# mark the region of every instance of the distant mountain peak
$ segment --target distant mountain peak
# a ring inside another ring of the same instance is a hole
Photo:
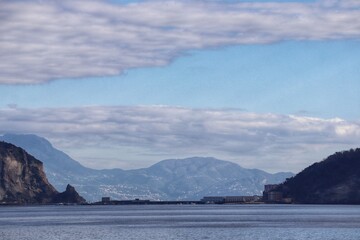
[[[24,149],[38,159],[45,163],[45,170],[54,169],[59,169],[55,172],[59,172],[64,175],[68,174],[65,172],[75,172],[78,176],[90,169],[83,166],[65,153],[53,147],[53,145],[46,139],[42,137],[32,134],[5,134],[2,136],[0,136],[0,141],[3,141],[11,143]],[[65,186],[60,186],[56,186],[62,188]],[[67,181],[62,184],[67,184]],[[56,182],[54,185],[58,184]]]
[[[43,151],[48,151],[52,149],[53,147],[51,143],[46,139],[42,137],[38,136],[34,134],[21,134],[7,133],[2,136],[0,136],[0,139],[6,142],[16,142],[18,146],[19,145],[27,145],[27,147],[40,148],[40,146]]]
[[[163,160],[151,166],[151,167],[158,166],[164,166],[179,167],[189,165],[201,166],[212,165],[235,165],[239,167],[241,167],[235,163],[228,161],[222,160],[212,157],[201,157],[195,156],[197,157],[191,157],[180,159],[169,159]]]
[[[51,145],[51,144],[46,138],[38,136],[39,135],[31,134],[20,134],[10,133],[6,133],[1,137],[6,138],[16,138],[20,139],[24,141],[29,140],[36,141],[37,143],[48,144],[46,145]]]

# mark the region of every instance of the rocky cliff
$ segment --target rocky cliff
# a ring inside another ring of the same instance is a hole
[[[40,204],[53,203],[55,199],[60,199],[68,194],[69,196],[69,191],[61,194],[49,183],[43,169],[43,163],[30,155],[24,150],[11,144],[4,142],[0,142],[0,203],[5,204]],[[84,201],[72,202],[73,203],[80,203]],[[70,195],[74,195],[73,191]]]
[[[86,200],[78,194],[74,187],[68,184],[65,191],[62,193],[57,194],[53,199],[53,202],[56,203],[86,203]]]
[[[274,191],[281,191],[284,197],[289,197],[293,199],[295,203],[329,204],[360,204],[360,149],[350,150],[336,153],[330,156],[326,159],[320,162],[314,164],[308,167],[294,177],[289,179],[282,184]]]

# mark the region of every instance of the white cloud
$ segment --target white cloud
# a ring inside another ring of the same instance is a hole
[[[213,109],[195,109],[158,106],[147,106],[127,107],[123,106],[103,107],[95,107],[77,108],[51,108],[37,109],[9,108],[0,110],[0,133],[12,132],[17,133],[34,133],[49,139],[59,148],[68,152],[86,165],[86,158],[93,159],[100,158],[104,161],[90,163],[92,167],[103,168],[108,166],[133,168],[146,166],[165,158],[193,156],[213,156],[237,162],[243,166],[260,168],[270,170],[300,170],[312,162],[321,160],[331,153],[353,147],[359,147],[360,131],[360,122],[350,122],[340,119],[326,119],[270,114],[259,114],[233,110]]]
[[[360,39],[360,11],[358,1],[340,1],[324,0],[313,3],[240,3],[225,4],[209,1],[149,1],[124,5],[117,5],[102,1],[91,0],[35,1],[1,1],[0,16],[0,84],[26,84],[41,83],[56,79],[94,76],[115,75],[132,68],[162,66],[189,50],[240,44],[256,44],[287,40]]]

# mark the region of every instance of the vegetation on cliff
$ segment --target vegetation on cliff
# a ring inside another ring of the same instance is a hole
[[[360,149],[352,149],[348,151],[338,152],[330,156],[324,160],[308,167],[295,176],[289,179],[279,186],[277,190],[282,192],[284,197],[291,197],[295,203],[333,204],[360,204]]]

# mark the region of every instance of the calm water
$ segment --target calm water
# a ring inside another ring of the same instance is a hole
[[[62,239],[156,239],[266,239],[316,239],[327,240],[331,239],[360,240],[360,206],[324,206],[302,205],[186,205],[178,206],[57,206],[35,207],[0,207],[0,240],[14,239],[43,240]]]

